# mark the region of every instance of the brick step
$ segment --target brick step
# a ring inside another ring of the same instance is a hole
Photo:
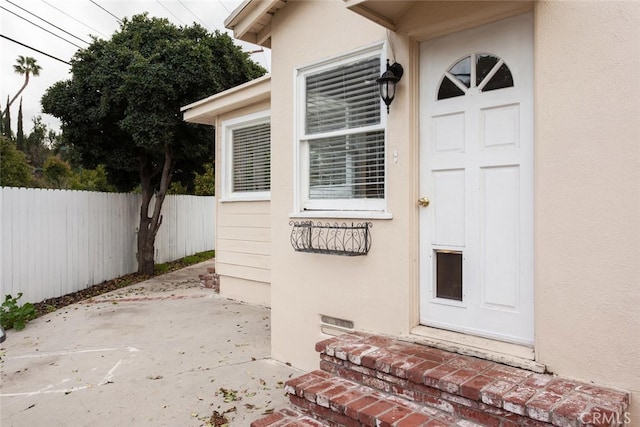
[[[249,427],[326,427],[327,425],[308,416],[300,412],[287,408],[283,408],[283,409],[263,417],[251,423]]]
[[[318,370],[285,382],[285,390],[293,405],[323,421],[325,425],[347,427],[414,427],[475,426],[475,424],[463,421],[456,417],[436,409],[414,403],[402,398],[384,393],[367,386],[336,376],[324,371]]]
[[[457,418],[468,420],[487,426],[532,426],[553,425],[558,427],[593,425],[622,425],[625,419],[624,414],[629,404],[629,393],[544,374],[539,374],[489,361],[384,337],[354,332],[320,342],[315,346],[321,357],[320,366],[321,370],[387,394],[438,410]],[[291,399],[295,404],[301,399],[296,393],[297,399]]]

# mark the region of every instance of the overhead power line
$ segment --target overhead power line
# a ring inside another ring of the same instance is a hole
[[[56,60],[66,64],[71,65],[72,64],[68,62],[49,54],[37,49],[18,41],[6,36],[2,34],[0,34],[0,38],[1,37],[10,41],[17,44],[32,50],[36,52]]]
[[[178,0],[179,3],[193,16],[207,29],[210,31],[212,30],[206,25],[208,24],[205,23],[196,15],[181,1],[183,0]]]
[[[72,16],[68,13],[62,10],[50,3],[45,0],[40,0],[44,3],[63,14],[93,31],[101,35],[106,38],[107,36],[98,30],[88,25],[84,22]]]
[[[218,1],[222,7],[226,10],[227,13],[231,13],[231,12],[221,0],[218,0]]]
[[[18,17],[39,28],[45,31],[78,48],[81,49],[82,47],[74,43],[55,33],[33,22],[6,8],[0,5],[0,9],[2,9]]]
[[[169,9],[159,0],[156,0],[158,4],[159,4],[169,13],[178,21],[182,24],[186,26],[186,24],[177,16]]]
[[[93,0],[90,0],[90,2],[98,7],[113,17],[118,21],[118,23],[122,24],[122,20],[102,6],[97,3]]]
[[[90,43],[71,33],[59,27],[45,19],[26,9],[14,3],[9,0],[5,0],[5,1],[14,6],[35,17],[55,28],[67,34],[84,43],[89,44],[91,44]]]

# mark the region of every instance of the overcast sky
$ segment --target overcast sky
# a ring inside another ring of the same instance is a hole
[[[29,84],[22,94],[23,102],[23,122],[25,134],[31,132],[33,116],[42,115],[44,122],[59,132],[59,122],[53,117],[42,113],[40,100],[46,89],[56,82],[70,78],[70,66],[58,60],[69,62],[78,48],[86,48],[91,41],[90,34],[108,40],[119,28],[119,19],[148,11],[150,16],[166,18],[178,26],[190,25],[196,22],[213,32],[217,29],[232,34],[224,28],[224,20],[241,4],[240,0],[0,0],[0,58],[2,58],[0,70],[0,105],[5,109],[8,95],[11,99],[24,83],[24,77],[15,73],[13,67],[19,55],[33,57],[42,68],[39,76],[30,78]],[[254,53],[250,57],[270,71],[270,51]],[[19,98],[11,106],[12,130],[16,133]],[[248,52],[261,49],[257,46],[242,43],[243,49]],[[45,53],[39,53],[5,38],[9,38]]]

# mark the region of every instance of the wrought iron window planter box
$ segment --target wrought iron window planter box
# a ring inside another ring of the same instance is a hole
[[[294,250],[300,252],[349,256],[356,256],[367,255],[371,247],[371,237],[370,230],[373,224],[369,222],[348,225],[346,224],[329,224],[315,223],[312,221],[292,221],[288,224],[292,226],[290,240]]]

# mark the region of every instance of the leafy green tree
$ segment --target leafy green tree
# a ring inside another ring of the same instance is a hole
[[[21,97],[19,106],[17,122],[16,145],[19,150],[24,151],[25,147],[25,140],[23,126],[23,122],[22,101]]]
[[[65,133],[60,133],[62,134],[56,135],[52,138],[50,138],[51,142],[52,152],[70,164],[73,170],[78,170],[85,169],[82,164],[81,160],[81,154],[73,145],[68,143]]]
[[[187,124],[182,119],[180,107],[223,90],[236,86],[264,74],[265,70],[249,59],[227,34],[216,31],[213,35],[197,24],[187,27],[175,27],[167,19],[150,18],[144,14],[123,20],[120,28],[108,41],[95,39],[90,46],[77,52],[72,60],[72,79],[57,83],[48,89],[42,100],[43,110],[61,119],[65,143],[80,155],[83,167],[92,168],[104,163],[110,182],[122,191],[129,191],[140,184],[142,198],[137,246],[138,273],[151,275],[154,270],[155,236],[162,222],[161,209],[166,194],[173,179],[189,186],[195,171],[201,171],[204,161],[213,158],[213,133],[205,126]],[[156,197],[150,214],[150,203],[154,193]]]
[[[32,183],[32,168],[29,164],[23,152],[17,149],[14,143],[4,136],[0,136],[0,186],[15,187],[30,187]]]
[[[103,192],[113,192],[117,191],[115,187],[108,182],[106,171],[103,165],[100,165],[94,169],[87,169],[81,168],[79,172],[73,174],[69,181],[69,188],[73,190],[79,190]]]
[[[189,194],[189,191],[186,185],[178,181],[173,181],[175,182],[172,182],[166,194],[183,195]]]
[[[49,147],[50,135],[51,133],[46,125],[43,121],[41,116],[38,115],[32,119],[33,128],[32,129],[26,140],[25,151],[30,162],[37,170],[41,170],[44,166],[44,162],[51,155],[51,150]]]
[[[196,173],[194,181],[195,187],[195,194],[201,196],[211,196],[215,195],[215,178],[214,171],[212,162],[205,165],[205,171],[201,174]]]
[[[55,156],[49,156],[44,163],[42,174],[48,186],[52,188],[62,189],[67,188],[67,183],[73,174],[71,168],[68,163]]]
[[[14,65],[14,70],[17,74],[25,76],[25,81],[20,89],[8,103],[7,108],[7,112],[13,103],[24,90],[28,84],[30,79],[30,75],[37,76],[40,74],[42,67],[37,64],[35,59],[31,57],[25,57],[21,55],[16,60],[17,64]]]

